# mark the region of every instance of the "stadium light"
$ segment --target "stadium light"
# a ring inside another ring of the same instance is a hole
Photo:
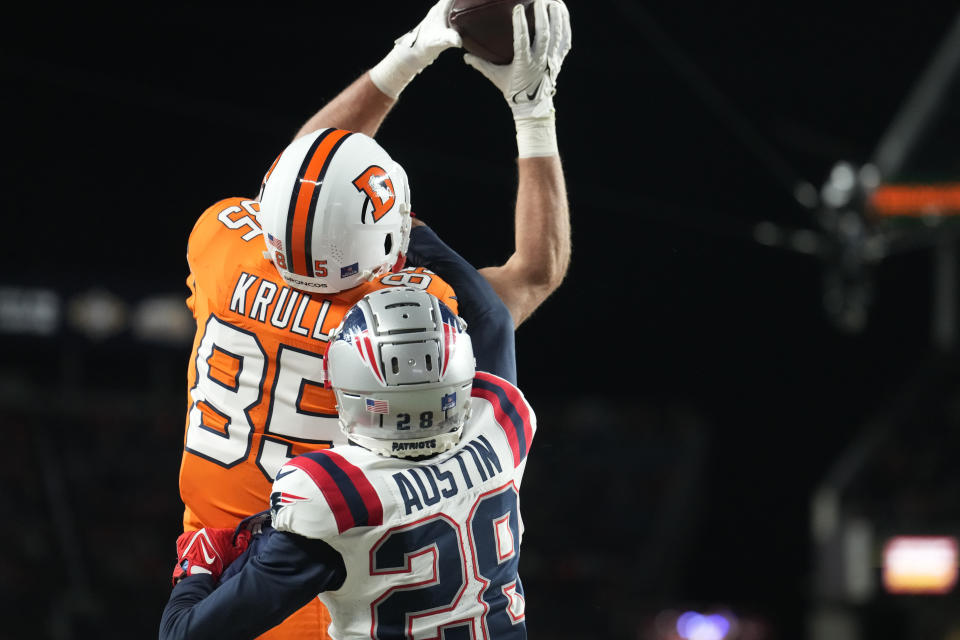
[[[883,550],[883,584],[886,591],[892,594],[944,594],[952,591],[956,584],[958,572],[958,543],[956,538],[947,536],[896,536],[887,541]]]

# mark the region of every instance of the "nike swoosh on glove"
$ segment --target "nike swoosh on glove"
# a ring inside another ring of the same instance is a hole
[[[557,79],[561,66],[572,45],[572,36],[568,8],[559,0],[534,0],[535,36],[531,45],[523,6],[519,4],[514,7],[512,15],[513,29],[514,57],[509,65],[497,65],[471,54],[465,54],[464,61],[476,69],[501,90],[516,117],[542,117],[552,113]]]
[[[174,585],[184,577],[203,574],[211,575],[217,581],[224,570],[248,547],[251,536],[250,530],[236,531],[232,528],[203,528],[195,531],[184,532],[177,538],[177,548],[178,560],[173,572],[172,580]]]

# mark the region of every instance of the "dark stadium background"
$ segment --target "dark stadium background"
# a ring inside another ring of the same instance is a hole
[[[867,164],[951,30],[957,11],[955,3],[845,2],[696,3],[573,0],[574,47],[563,68],[556,99],[558,130],[571,202],[574,253],[567,282],[516,334],[521,386],[538,412],[540,428],[524,484],[525,535],[523,568],[533,638],[650,638],[680,611],[722,612],[740,622],[726,637],[753,640],[815,638],[815,612],[844,611],[862,633],[835,638],[944,638],[959,625],[955,595],[891,597],[878,588],[856,601],[821,586],[823,569],[811,535],[811,503],[830,475],[856,468],[848,493],[851,510],[877,533],[867,553],[875,583],[883,533],[959,533],[956,457],[960,408],[950,315],[952,226],[895,225],[917,245],[879,261],[847,294],[872,281],[873,301],[846,325],[824,305],[826,275],[840,263],[769,244],[782,237],[801,249],[822,232],[816,213],[799,205],[792,191],[804,180],[819,191],[839,161]],[[197,215],[217,198],[255,194],[263,171],[305,118],[382,56],[431,3],[320,3],[247,7],[221,5],[36,6],[8,22],[0,49],[6,239],[0,283],[0,405],[4,569],[0,584],[7,611],[0,637],[91,638],[153,637],[167,592],[181,510],[177,490],[189,341],[157,338],[149,319],[169,329],[186,295],[185,241]],[[449,51],[406,90],[379,137],[410,174],[415,212],[478,267],[503,260],[510,253],[515,148],[509,111],[494,87]],[[956,179],[960,104],[951,88],[898,177],[903,181]],[[864,431],[879,443],[859,464],[855,462]]]

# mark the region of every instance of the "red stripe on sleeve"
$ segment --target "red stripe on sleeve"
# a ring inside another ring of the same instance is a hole
[[[355,523],[351,512],[342,492],[328,472],[316,462],[305,456],[300,456],[288,461],[285,465],[299,468],[306,472],[323,494],[335,517],[338,529],[341,533],[353,527]]]
[[[533,431],[529,408],[517,388],[505,380],[487,372],[477,371],[475,378],[497,387],[501,390],[522,422],[522,425],[515,425],[513,418],[502,408],[499,396],[486,390],[481,396],[491,402],[494,407],[496,420],[503,426],[508,423],[515,427],[519,426],[523,430],[525,445],[525,449],[521,454],[519,439],[516,434],[505,428],[511,445],[514,449],[515,461],[517,465],[523,457],[528,454],[532,443]],[[474,386],[472,395],[477,396],[481,390]]]
[[[528,407],[517,388],[503,380],[482,372],[481,374],[497,384],[505,391],[508,398],[513,405],[523,421],[524,438],[526,443],[526,449],[525,454],[528,454],[532,442],[533,434],[532,423]]]
[[[500,399],[494,392],[484,389],[474,387],[471,396],[478,397],[487,400],[494,407],[495,419],[505,433],[507,439],[513,455],[515,467],[519,465],[522,459],[519,443],[515,428],[512,426],[503,426],[508,423],[513,425],[512,419],[504,412],[501,406]]]
[[[383,507],[376,490],[366,477],[362,470],[334,452],[326,449],[325,455],[339,467],[352,481],[366,508],[368,515],[368,520],[365,524],[369,526],[381,525],[383,521]]]

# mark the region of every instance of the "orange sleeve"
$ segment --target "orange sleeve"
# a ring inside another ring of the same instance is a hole
[[[195,319],[196,317],[196,288],[195,279],[192,274],[186,278],[186,282],[189,292],[190,292],[186,300],[186,306],[191,312]]]
[[[455,313],[459,315],[458,303],[456,295],[452,287],[445,281],[438,276],[434,275],[433,279],[426,290],[441,300]]]

